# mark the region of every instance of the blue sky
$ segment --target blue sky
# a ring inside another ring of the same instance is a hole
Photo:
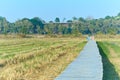
[[[13,22],[19,19],[21,19],[25,17],[28,18],[39,17],[46,21],[54,20],[57,16],[58,17],[61,19],[61,22],[63,18],[70,19],[75,16],[76,17],[82,17],[87,18],[85,17],[92,16],[94,18],[103,18],[108,15],[112,16],[116,16],[120,11],[120,0],[1,0],[0,3],[0,16],[6,17],[8,21]]]

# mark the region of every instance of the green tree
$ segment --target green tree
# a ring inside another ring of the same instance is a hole
[[[9,27],[7,20],[4,18],[3,20],[4,32],[5,36],[7,34]]]
[[[33,28],[33,27],[32,23],[28,20],[18,20],[15,24],[16,29],[17,27],[17,32],[21,34],[28,34],[32,32]]]
[[[110,19],[111,17],[110,16],[106,16],[105,19]]]
[[[37,31],[39,35],[40,34],[42,33],[39,25],[35,26],[37,27]]]
[[[120,12],[119,12],[117,16],[120,16]]]
[[[39,18],[39,17],[35,17],[30,20],[33,25],[33,33],[36,33],[34,34],[38,33],[37,30],[37,26],[40,26],[40,28],[42,31],[40,32],[44,31],[44,29],[45,21]]]
[[[57,17],[56,16],[55,21],[56,23],[60,23],[60,19]]]

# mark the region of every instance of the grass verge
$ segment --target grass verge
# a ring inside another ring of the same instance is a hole
[[[110,58],[111,60],[110,56],[110,52],[108,48],[109,47],[104,45],[107,43],[103,42],[97,42],[100,53],[102,57],[103,67],[103,71],[104,69],[103,74],[103,80],[120,80],[120,78],[117,71],[116,70],[115,66],[114,66],[112,62],[111,64]],[[109,54],[109,55],[108,56],[108,54]]]

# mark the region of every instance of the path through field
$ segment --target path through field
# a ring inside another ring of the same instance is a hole
[[[54,80],[102,80],[103,74],[103,69],[101,56],[100,56],[98,48],[96,42],[91,40],[92,41],[89,41],[81,52],[79,56],[61,73],[63,74],[61,74]]]

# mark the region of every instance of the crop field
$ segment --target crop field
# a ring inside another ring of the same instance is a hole
[[[54,78],[60,74],[70,62],[74,60],[82,49],[86,43],[86,42],[78,38],[26,38],[20,39],[15,38],[17,39],[0,39],[0,80],[54,80]]]
[[[104,72],[103,76],[103,80],[120,80],[120,40],[115,41],[113,38],[114,41],[109,41],[111,40],[107,41],[99,41],[98,43],[98,47],[99,47],[103,60],[102,58],[103,62],[103,66],[104,70],[103,72]]]

